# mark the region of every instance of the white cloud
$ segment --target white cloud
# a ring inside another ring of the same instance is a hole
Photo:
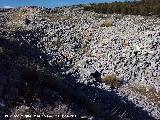
[[[14,8],[14,7],[7,5],[8,6],[3,6],[3,8]]]

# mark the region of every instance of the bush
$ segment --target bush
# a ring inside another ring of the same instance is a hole
[[[115,76],[117,75],[111,74],[113,75],[108,75],[103,78],[102,80],[106,85],[110,85],[113,89],[114,88],[120,87],[121,83],[119,79]]]
[[[104,27],[111,27],[113,25],[112,22],[113,21],[107,20],[105,21],[99,26]]]
[[[106,13],[113,14],[111,13],[123,14],[140,15],[148,16],[149,15],[155,15],[160,16],[160,11],[159,13],[160,7],[159,8],[160,4],[160,0],[139,0],[135,1],[135,0],[134,1],[118,2],[107,3],[103,3],[93,4],[89,6],[84,6],[84,10],[91,11],[95,11],[97,13]]]

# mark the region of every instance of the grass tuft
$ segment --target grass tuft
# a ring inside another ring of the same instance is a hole
[[[106,20],[99,26],[104,27],[109,27],[113,26],[113,24],[111,20]]]
[[[111,74],[113,75],[108,75],[103,78],[102,80],[106,85],[110,85],[112,88],[116,88],[120,87],[121,83],[121,81],[115,76],[117,75]]]

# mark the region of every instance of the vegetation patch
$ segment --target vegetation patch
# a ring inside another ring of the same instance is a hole
[[[106,20],[99,26],[104,27],[109,27],[113,26],[113,24],[111,20]]]
[[[160,100],[160,92],[158,91],[156,91],[156,89],[152,87],[150,87],[139,85],[135,85],[137,86],[130,86],[129,89],[130,89],[141,96],[142,97],[146,97],[148,102],[153,102],[153,103],[158,105]]]
[[[63,21],[72,19],[72,17],[70,16],[62,16],[58,15],[60,16],[55,16],[52,14],[45,16],[48,17],[50,21]]]
[[[112,88],[116,88],[120,87],[121,83],[122,84],[120,80],[116,77],[117,76],[113,74],[111,75],[106,75],[102,80],[106,85],[110,85]]]
[[[86,6],[84,6],[84,10],[91,11],[95,11],[97,13],[106,13],[113,14],[111,13],[124,14],[141,15],[147,16],[151,15],[155,15],[160,16],[160,0],[139,0],[135,1],[135,0],[133,1],[119,2],[105,3],[93,4]]]

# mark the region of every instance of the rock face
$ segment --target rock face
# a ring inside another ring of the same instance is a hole
[[[1,40],[0,46],[15,50],[20,55],[25,55],[16,59],[21,63],[30,65],[30,60],[35,64],[39,64],[49,69],[48,74],[51,73],[58,74],[66,77],[66,81],[70,81],[72,79],[67,77],[71,75],[74,79],[74,82],[94,87],[101,90],[109,91],[113,90],[119,96],[132,102],[137,106],[142,107],[151,116],[157,119],[160,119],[159,105],[160,97],[160,29],[160,18],[127,15],[105,14],[98,14],[93,12],[83,11],[83,8],[79,7],[73,7],[55,8],[55,9],[24,7],[26,8],[17,8],[6,11],[0,12],[0,23],[2,27],[0,30],[1,39],[4,38],[16,43],[15,46],[8,44]],[[0,97],[6,100],[10,96],[14,97],[18,95],[19,87],[16,87],[12,84],[17,84],[17,86],[21,86],[21,79],[17,75],[16,77],[18,66],[12,74],[13,69],[6,72],[0,71],[0,78],[2,83],[0,86]],[[123,84],[118,89],[110,89],[110,86],[104,84],[101,79],[106,76],[114,74]],[[93,95],[92,90],[90,95],[91,99],[95,96],[95,101],[97,101],[101,98],[103,98],[101,102],[102,104],[105,98],[110,98],[101,94]],[[5,59],[0,61],[4,68],[8,70],[7,67],[16,68],[12,62],[5,63]],[[108,19],[112,22],[112,26],[105,27],[101,27],[101,24]],[[12,87],[8,92],[11,94],[4,95],[7,88],[7,82],[8,80]],[[0,55],[4,51],[0,49]],[[18,21],[16,16],[20,16]],[[19,48],[15,48],[16,44]],[[110,104],[109,100],[107,104]],[[88,91],[83,90],[87,93]]]

